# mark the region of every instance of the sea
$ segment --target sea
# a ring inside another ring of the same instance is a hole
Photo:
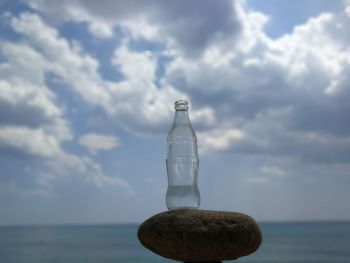
[[[144,248],[137,240],[137,224],[128,225],[103,225],[69,226],[0,226],[0,263],[115,263],[119,262],[128,263],[145,263],[176,262],[156,255]],[[263,241],[258,251],[251,255],[239,259],[233,262],[259,263],[350,263],[350,222],[298,222],[296,223],[259,223],[263,234]]]

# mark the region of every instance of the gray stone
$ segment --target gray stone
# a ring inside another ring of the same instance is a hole
[[[138,232],[138,238],[143,245],[155,253],[164,257],[180,261],[193,262],[205,262],[226,260],[230,260],[245,256],[250,254],[257,250],[262,240],[261,232],[254,219],[244,214],[232,212],[197,210],[174,210],[172,211],[164,212],[151,217],[140,226]]]

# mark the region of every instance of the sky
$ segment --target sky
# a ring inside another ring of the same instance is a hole
[[[350,1],[311,0],[307,1],[252,0],[222,1],[200,0],[178,1],[147,0],[143,1],[111,0],[13,1],[5,0],[0,2],[0,224],[70,224],[137,223],[156,213],[166,210],[165,197],[167,182],[165,165],[167,133],[173,121],[175,100],[186,99],[190,103],[189,115],[198,138],[200,162],[198,183],[201,195],[201,209],[237,211],[249,214],[259,221],[325,220],[350,220]]]

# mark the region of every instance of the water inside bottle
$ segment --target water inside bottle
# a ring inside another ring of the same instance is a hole
[[[196,186],[186,185],[174,185],[170,187],[168,187],[166,198],[167,205],[170,210],[179,209],[186,209],[191,208],[195,209],[199,207],[200,203],[199,192],[198,188]]]
[[[198,208],[200,204],[200,200],[199,191],[197,185],[197,178],[199,162],[197,158],[189,157],[176,157],[167,159],[167,167],[168,177],[169,183],[166,198],[167,207],[171,209]]]

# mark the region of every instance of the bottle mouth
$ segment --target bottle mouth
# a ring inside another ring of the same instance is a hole
[[[175,110],[181,110],[179,111],[183,110],[182,111],[188,110],[189,106],[188,108],[188,102],[185,100],[179,100],[175,102]]]

